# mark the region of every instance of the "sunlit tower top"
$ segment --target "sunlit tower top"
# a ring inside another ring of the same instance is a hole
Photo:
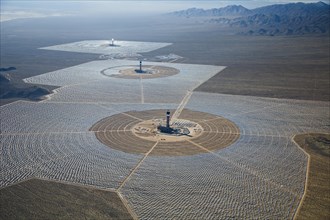
[[[112,38],[110,46],[114,46],[114,39]]]

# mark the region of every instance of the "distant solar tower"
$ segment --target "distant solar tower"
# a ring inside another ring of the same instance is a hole
[[[166,115],[166,128],[170,128],[170,112],[171,111],[167,110]]]
[[[110,46],[114,46],[114,39],[112,38]]]
[[[142,61],[140,59],[140,67],[139,72],[142,73]]]

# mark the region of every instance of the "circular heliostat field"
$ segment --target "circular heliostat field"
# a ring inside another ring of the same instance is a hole
[[[163,132],[161,128],[166,128],[166,110],[131,111],[110,116],[99,121],[90,128],[90,131],[93,131],[100,142],[114,149],[128,153],[139,154],[144,154],[149,152],[149,155],[168,156],[176,156],[200,154],[221,149],[231,145],[239,138],[240,134],[239,128],[235,124],[229,120],[219,116],[206,113],[188,110],[183,110],[178,119],[172,119],[170,123],[171,133]]]
[[[120,66],[108,68],[101,70],[101,74],[105,75],[106,76],[119,78],[134,79],[138,79],[143,78],[141,79],[157,78],[166,77],[178,74],[180,72],[178,69],[171,67],[163,66],[159,66],[143,65],[143,67],[141,71],[139,66],[135,66],[133,65],[131,66]]]

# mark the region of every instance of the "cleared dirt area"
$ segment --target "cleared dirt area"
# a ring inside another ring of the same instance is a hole
[[[117,193],[109,191],[74,185],[60,183],[37,179],[32,179],[1,189],[0,192],[0,219],[78,219],[133,219],[122,202]]]
[[[294,137],[294,140],[310,155],[310,159],[306,193],[301,206],[296,215],[296,219],[328,219],[330,215],[330,190],[329,186],[330,180],[330,134],[302,134]]]
[[[203,55],[210,59],[209,63],[213,64],[228,66],[225,70],[216,75],[196,89],[198,91],[227,94],[256,96],[263,97],[329,101],[330,100],[329,91],[329,73],[330,69],[329,64],[329,37],[245,37],[241,36],[229,37],[223,36],[217,46],[219,47],[212,49],[205,45],[198,45],[208,49]],[[188,62],[202,61],[202,54],[197,57],[192,57]],[[213,37],[211,41],[218,42]],[[194,55],[197,53],[190,53]]]
[[[156,132],[157,128],[157,121],[163,120],[166,110],[151,110],[147,111],[133,111],[114,115],[103,119],[91,127],[89,131],[94,131],[97,138],[100,142],[114,149],[129,153],[140,154],[144,154],[154,147],[150,155],[167,156],[172,156],[193,155],[209,151],[213,151],[221,149],[231,145],[239,138],[240,134],[239,128],[232,122],[222,117],[206,113],[187,110],[183,110],[181,116],[176,121],[171,123],[193,124],[193,128],[189,128],[190,132],[189,135],[180,135],[176,136],[160,134]]]
[[[178,74],[180,71],[177,69],[171,67],[161,66],[143,66],[142,71],[142,73],[138,72],[139,68],[138,66],[120,71],[119,70],[120,74],[110,75],[113,77],[121,78],[136,79],[140,78],[144,79],[155,78],[166,77]]]
[[[302,99],[311,100],[321,100],[326,101],[330,99],[329,94],[329,69],[329,65],[292,65],[284,64],[280,65],[276,64],[241,64],[234,66],[229,66],[223,71],[199,87],[197,91],[239,95],[244,95],[265,97],[278,98]]]

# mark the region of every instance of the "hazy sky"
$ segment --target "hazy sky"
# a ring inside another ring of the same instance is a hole
[[[246,0],[236,1],[220,0],[206,1],[202,0],[196,1],[183,0],[179,1],[175,0],[161,1],[156,0],[142,1],[137,0],[125,1],[121,0],[113,1],[87,0],[74,0],[76,1],[58,0],[54,1],[50,0],[37,1],[29,0],[1,0],[1,21],[7,16],[14,15],[19,16],[29,15],[37,17],[40,16],[45,15],[90,14],[100,14],[105,13],[112,14],[139,13],[165,13],[171,11],[186,9],[191,7],[202,8],[217,8],[235,4],[238,5],[242,5],[248,8],[254,8],[272,4],[280,4],[284,3],[299,2],[292,0]],[[309,3],[318,1],[312,0],[301,0],[300,2]],[[324,0],[322,1],[329,4],[329,0]]]

